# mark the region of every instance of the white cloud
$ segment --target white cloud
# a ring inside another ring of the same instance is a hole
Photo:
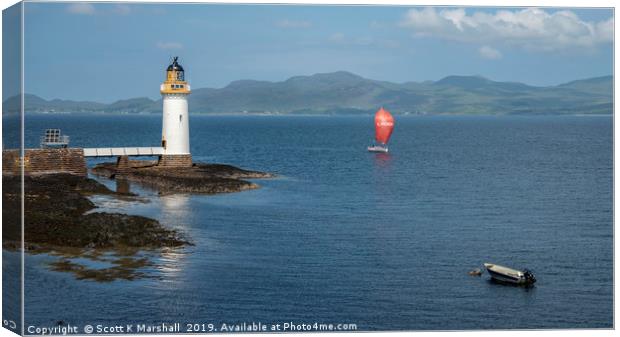
[[[275,23],[277,27],[284,28],[308,28],[312,26],[312,23],[308,21],[298,21],[285,19],[279,21]]]
[[[496,49],[493,48],[488,46],[483,46],[478,49],[480,55],[484,58],[493,60],[502,58],[502,56],[501,52]]]
[[[91,15],[95,13],[95,9],[93,5],[89,3],[75,3],[67,6],[67,11],[72,14],[85,15]]]
[[[501,43],[530,50],[542,50],[551,51],[574,48],[589,48],[613,41],[613,18],[604,21],[594,22],[581,20],[574,12],[565,10],[552,13],[536,8],[530,8],[519,10],[499,10],[494,13],[476,11],[468,13],[463,9],[445,9],[438,11],[430,7],[422,9],[412,9],[407,12],[401,26],[412,30],[415,36],[430,36],[457,41],[482,44]]]
[[[182,49],[183,47],[184,46],[180,43],[176,42],[157,42],[156,47],[157,45],[157,48],[165,50],[169,50]]]

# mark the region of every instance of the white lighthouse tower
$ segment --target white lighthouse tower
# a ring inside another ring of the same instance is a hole
[[[164,151],[159,161],[159,166],[172,166],[181,167],[192,166],[192,161],[189,143],[189,125],[188,104],[187,100],[190,93],[190,86],[185,80],[183,67],[177,61],[179,57],[174,57],[172,62],[167,68],[165,81],[161,84],[160,89],[163,100],[162,144]]]

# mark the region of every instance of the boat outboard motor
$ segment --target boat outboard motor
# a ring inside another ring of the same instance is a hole
[[[536,282],[536,279],[534,275],[530,270],[526,269],[523,272],[524,277],[526,281],[530,284],[532,284]]]

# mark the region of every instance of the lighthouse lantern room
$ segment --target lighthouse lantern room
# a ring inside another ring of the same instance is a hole
[[[188,104],[187,100],[190,93],[190,86],[185,79],[185,75],[183,67],[178,62],[178,57],[174,57],[172,63],[167,67],[165,80],[160,87],[160,91],[162,95],[163,103],[162,140],[163,154],[160,158],[159,163],[160,166],[192,166],[189,142],[189,127]]]

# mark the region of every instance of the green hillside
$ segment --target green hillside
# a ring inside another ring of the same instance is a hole
[[[530,86],[522,83],[493,81],[479,76],[449,76],[438,81],[395,83],[367,79],[348,72],[341,71],[309,76],[296,76],[280,82],[245,80],[236,81],[223,88],[216,89],[210,88],[194,89],[189,99],[190,112],[195,113],[269,113],[292,114],[300,113],[313,114],[342,114],[371,113],[382,105],[396,114],[589,114],[613,114],[613,76],[608,76],[579,80],[555,86],[541,87]],[[34,95],[25,95],[26,111],[134,113],[161,113],[161,100],[155,101],[148,98],[136,98],[120,100],[111,104],[57,100],[47,101]],[[19,96],[4,101],[4,112],[16,112],[19,107]]]

